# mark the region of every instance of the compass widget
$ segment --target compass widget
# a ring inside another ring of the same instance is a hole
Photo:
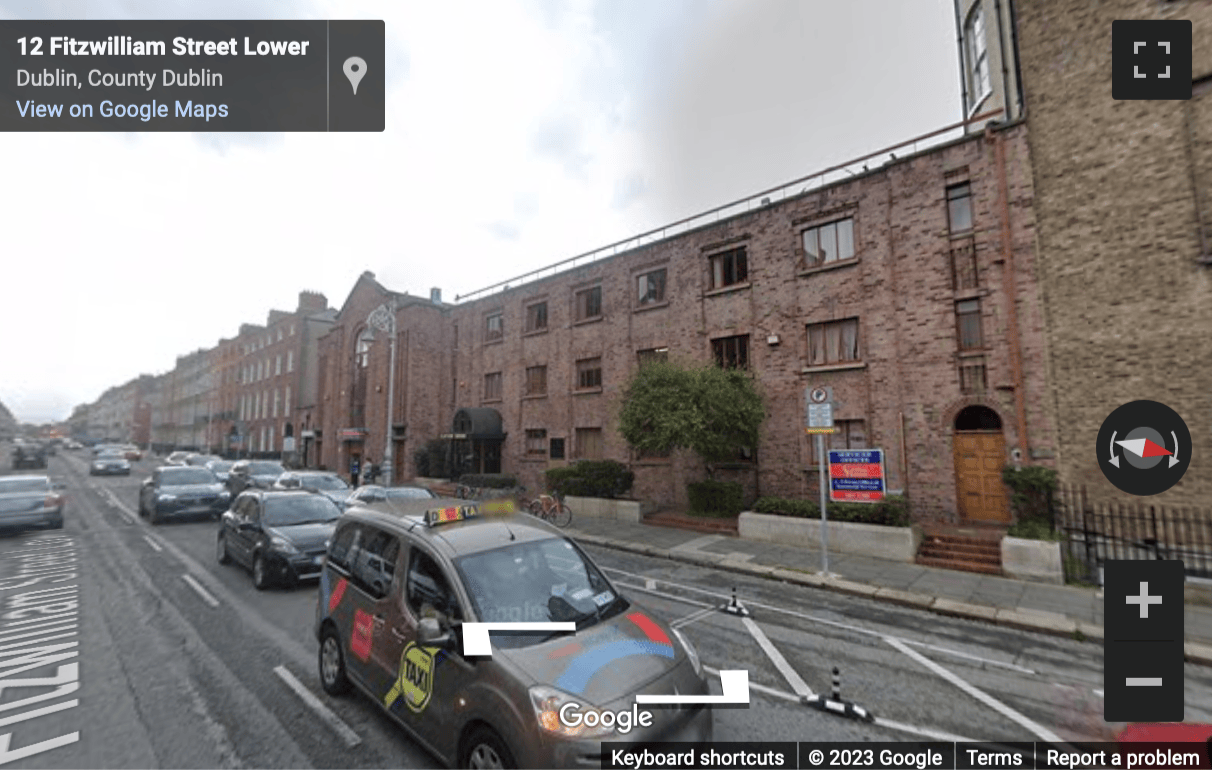
[[[1156,495],[1171,488],[1182,478],[1190,461],[1191,442],[1190,433],[1184,421],[1173,409],[1159,402],[1140,400],[1121,405],[1107,417],[1099,431],[1096,448],[1100,467],[1109,481],[1120,490],[1138,496]]]

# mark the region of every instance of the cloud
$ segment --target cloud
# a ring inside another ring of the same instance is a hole
[[[498,221],[485,226],[487,230],[497,237],[506,240],[517,240],[520,234],[520,230],[518,226],[512,223]]]
[[[611,203],[612,208],[619,210],[625,209],[643,196],[647,190],[647,182],[640,173],[635,172],[623,178],[616,180]]]
[[[587,168],[593,157],[586,150],[584,144],[585,138],[584,129],[576,113],[566,111],[551,115],[542,120],[532,135],[531,146],[534,152],[541,157],[546,157],[556,161],[568,175],[578,179],[584,179]]]

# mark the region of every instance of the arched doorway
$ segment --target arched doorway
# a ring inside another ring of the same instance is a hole
[[[502,418],[497,410],[490,408],[462,408],[456,411],[452,425],[453,431],[445,437],[452,438],[450,464],[453,476],[465,473],[501,473],[501,451],[506,435],[502,429]]]
[[[1002,470],[1006,462],[1005,444],[1001,420],[995,411],[983,406],[968,406],[959,412],[955,420],[953,440],[958,509],[960,517],[965,520],[1008,524],[1011,518],[1005,484],[1002,479]]]

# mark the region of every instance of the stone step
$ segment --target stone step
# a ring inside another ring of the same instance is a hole
[[[927,555],[939,555],[948,554],[958,556],[970,555],[974,557],[991,558],[1000,561],[1001,548],[996,546],[992,547],[963,543],[931,542],[923,542],[918,552]]]
[[[939,558],[919,555],[916,560],[917,564],[947,569],[995,575],[1003,574],[1000,565],[964,560]]]
[[[956,552],[921,550],[917,556],[947,562],[958,561],[987,564],[1000,569],[1001,565],[1000,555],[975,554]]]

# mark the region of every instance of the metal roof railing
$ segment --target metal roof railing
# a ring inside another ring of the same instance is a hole
[[[1001,114],[1003,110],[998,108],[972,116],[967,119],[824,169],[703,212],[525,273],[455,297],[456,301],[479,299],[497,291],[502,291],[644,246],[653,244],[715,222],[752,211],[860,174],[869,172],[866,161],[885,155],[891,155],[891,160],[898,160],[893,152],[909,146],[911,155],[921,150],[961,137],[945,135],[958,131],[962,134],[970,124]],[[854,169],[861,164],[861,170]]]

